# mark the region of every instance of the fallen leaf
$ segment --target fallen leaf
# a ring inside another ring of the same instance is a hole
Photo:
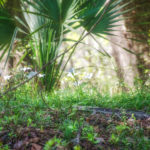
[[[39,142],[40,139],[37,137],[33,138],[28,141],[31,143],[35,143]]]
[[[127,120],[127,123],[131,126],[133,126],[135,124],[135,120],[131,118]]]
[[[42,150],[42,147],[40,145],[33,143],[31,149],[32,150]]]
[[[25,144],[25,142],[23,141],[18,141],[18,142],[14,144],[14,149],[18,150],[22,148],[20,147],[23,147]]]
[[[105,143],[105,140],[102,138],[96,138],[96,141],[100,144]]]

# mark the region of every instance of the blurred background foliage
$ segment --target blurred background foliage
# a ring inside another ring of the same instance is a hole
[[[150,46],[149,42],[150,38],[150,13],[149,9],[150,3],[146,0],[141,1],[137,0],[112,0],[105,13],[106,4],[106,0],[99,1],[79,0],[67,0],[61,1],[47,0],[43,1],[17,0],[2,0],[0,4],[0,55],[1,60],[0,64],[1,80],[7,75],[14,75],[11,69],[18,71],[19,68],[31,67],[32,71],[36,72],[40,70],[42,66],[53,60],[54,62],[41,71],[44,77],[37,80],[39,86],[49,91],[51,91],[54,87],[61,88],[73,87],[83,85],[89,85],[96,88],[102,92],[116,93],[122,91],[127,91],[136,86],[149,86],[150,62]],[[82,38],[98,20],[102,16],[101,20],[87,37],[76,46],[72,47],[73,44]],[[71,50],[56,60],[56,57],[72,46]],[[5,63],[7,59],[7,65]]]

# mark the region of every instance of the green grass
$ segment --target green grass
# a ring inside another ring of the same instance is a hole
[[[4,118],[1,117],[1,124],[5,123],[5,122],[9,123],[13,121],[13,120],[18,122],[13,122],[16,124],[20,123],[25,124],[29,124],[29,122],[36,123],[36,125],[47,125],[49,124],[50,116],[48,109],[50,108],[54,110],[60,110],[64,112],[64,115],[71,111],[74,106],[96,106],[104,108],[120,109],[137,110],[144,111],[149,113],[150,111],[150,93],[148,89],[147,90],[130,92],[131,93],[122,93],[112,96],[108,94],[103,94],[99,93],[96,89],[92,88],[93,89],[89,89],[82,87],[78,87],[74,89],[68,89],[56,91],[50,94],[45,93],[39,94],[41,92],[36,92],[32,91],[29,87],[21,87],[23,88],[17,90],[15,93],[11,93],[5,97],[6,98],[0,100],[0,108],[1,116],[4,112],[5,114]],[[45,116],[46,117],[41,117],[41,116]]]
[[[137,110],[141,110],[148,113],[150,112],[150,89],[136,90],[133,92],[125,93],[121,93],[111,96],[107,93],[100,94],[95,88],[79,87],[72,89],[59,90],[52,93],[46,93],[37,91],[27,85],[20,88],[16,91],[8,94],[0,100],[0,132],[4,130],[9,130],[9,138],[16,138],[17,136],[16,132],[18,128],[23,127],[28,127],[39,128],[42,130],[54,126],[54,128],[58,130],[63,133],[63,139],[56,138],[52,139],[48,143],[50,147],[53,142],[63,143],[63,146],[68,144],[69,140],[74,139],[79,129],[83,124],[85,120],[84,115],[79,115],[77,110],[73,106],[96,106],[104,108],[120,109]],[[115,145],[120,146],[120,142],[124,144],[125,148],[129,146],[133,147],[134,143],[126,143],[126,129],[123,129],[119,134],[118,128],[120,129],[120,125],[119,127],[116,126],[116,130],[112,129],[109,142]],[[82,138],[83,140],[87,140],[95,144],[97,144],[95,140],[98,135],[97,134],[92,126],[86,124],[83,129]],[[140,130],[133,132],[137,128],[132,128],[128,129],[128,126],[127,129],[130,130],[132,134],[131,136],[134,139],[136,133],[138,134],[138,138],[135,142],[144,143],[148,145],[149,139],[145,141],[144,132],[141,134]],[[142,144],[140,147],[144,146]],[[114,139],[118,139],[117,141]]]
[[[47,101],[49,102],[50,106],[53,106],[57,108],[66,108],[70,107],[74,105],[85,106],[96,106],[100,107],[121,109],[121,108],[125,109],[134,110],[142,110],[148,112],[150,111],[150,94],[149,90],[143,91],[136,91],[128,93],[124,93],[118,94],[111,96],[108,94],[102,94],[97,91],[95,90],[97,89],[90,89],[78,88],[74,90],[61,90],[56,92],[51,95],[47,96]]]

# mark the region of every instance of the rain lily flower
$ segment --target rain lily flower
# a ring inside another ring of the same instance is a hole
[[[29,67],[23,67],[25,68],[20,68],[20,70],[26,72],[26,71],[30,71],[32,69]]]
[[[88,73],[90,74],[86,74],[85,77],[87,79],[91,79],[93,75],[92,73]]]
[[[12,76],[10,75],[6,75],[5,77],[4,75],[4,80],[10,80]]]
[[[46,75],[44,74],[38,74],[39,79],[40,78],[42,78]]]
[[[67,76],[73,78],[74,78],[74,76],[78,75],[77,71],[76,73],[75,70],[76,69],[72,68],[70,69],[69,70]]]
[[[74,68],[70,68],[72,69],[69,69],[69,73],[74,74],[75,71]]]
[[[74,78],[73,74],[70,72],[66,75],[69,77]]]
[[[29,79],[36,75],[38,73],[35,71],[36,72],[32,71],[27,75],[28,80]]]
[[[74,86],[78,86],[82,84],[82,82],[80,81],[76,82],[74,82]]]

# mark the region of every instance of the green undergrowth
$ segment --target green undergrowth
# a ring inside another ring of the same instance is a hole
[[[54,143],[57,143],[58,145],[65,146],[70,142],[70,140],[74,139],[78,133],[80,128],[82,127],[82,140],[87,140],[96,145],[100,135],[95,132],[94,126],[88,124],[84,124],[85,120],[84,115],[78,114],[79,112],[75,109],[77,105],[78,106],[90,106],[106,108],[117,109],[125,109],[137,111],[143,111],[150,114],[150,90],[147,88],[140,90],[131,91],[127,93],[119,93],[112,96],[107,93],[100,93],[96,88],[78,87],[72,89],[58,90],[51,93],[46,93],[39,90],[35,90],[27,86],[25,86],[20,88],[13,92],[8,93],[7,95],[0,99],[0,132],[2,131],[9,130],[9,139],[17,138],[17,128],[23,128],[30,127],[43,129],[52,127],[58,130],[64,134],[60,139],[55,137],[46,143],[45,150],[49,149],[46,147],[52,147]],[[140,127],[138,131],[133,131],[137,128],[130,128],[126,125],[118,125],[111,130],[109,134],[110,138],[109,139],[110,144],[118,145],[123,144],[127,147],[133,147],[136,142],[142,144],[138,147],[142,147],[144,143],[149,147],[145,150],[149,150],[150,145],[146,144],[149,143],[149,139],[145,138],[143,131],[142,133]],[[136,135],[132,133],[138,133],[139,138],[134,141],[125,134],[130,131],[131,133],[131,138],[133,135],[133,139],[135,139]],[[76,145],[73,149],[78,149],[80,150],[80,146]],[[127,143],[127,139],[131,140],[132,142]]]
[[[1,122],[6,123],[4,122],[11,123],[14,119],[14,123],[15,121],[19,121],[14,124],[23,123],[24,123],[28,125],[34,122],[31,121],[37,122],[35,123],[37,124],[41,124],[45,125],[49,124],[50,117],[48,113],[49,113],[48,109],[51,109],[57,111],[63,111],[64,115],[68,113],[77,106],[93,106],[105,108],[120,109],[124,109],[138,111],[143,111],[149,113],[150,111],[150,91],[148,88],[144,90],[137,90],[133,92],[125,93],[121,93],[110,96],[110,94],[106,93],[106,94],[98,92],[97,89],[93,88],[78,87],[74,89],[68,89],[55,91],[51,94],[42,92],[40,91],[36,92],[28,87],[23,87],[19,89],[12,93],[8,93],[5,97],[1,98],[0,103],[0,114],[4,118],[0,117]],[[47,116],[45,117],[40,117],[42,116]]]
[[[106,108],[119,109],[125,109],[141,111],[150,112],[150,91],[149,89],[141,90],[133,91],[135,92],[122,93],[114,94],[112,97],[110,94],[106,93],[102,93],[102,94],[95,89],[89,89],[81,88],[81,87],[74,90],[61,90],[53,93],[52,95],[48,96],[47,97],[47,102],[48,100],[50,106],[58,108],[66,108],[74,106],[94,106]]]

